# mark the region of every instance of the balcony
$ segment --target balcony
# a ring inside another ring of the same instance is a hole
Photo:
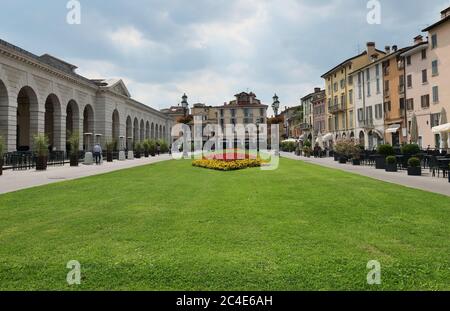
[[[401,95],[405,93],[405,86],[403,85],[399,85],[398,89],[398,93]]]
[[[373,119],[367,119],[369,120],[364,120],[359,122],[360,127],[367,129],[374,129],[374,126]]]
[[[344,112],[345,110],[345,104],[344,106],[341,102],[341,104],[333,105],[328,106],[329,113],[334,114],[341,112]]]

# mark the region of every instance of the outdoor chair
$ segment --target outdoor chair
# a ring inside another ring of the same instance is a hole
[[[431,156],[429,160],[429,164],[430,172],[432,172],[432,176],[435,177],[436,175],[436,170],[439,178],[440,173],[440,169],[439,162],[437,160],[436,156]]]

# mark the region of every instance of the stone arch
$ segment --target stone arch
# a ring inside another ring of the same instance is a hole
[[[8,149],[9,141],[8,137],[9,131],[10,130],[8,126],[11,121],[8,117],[9,102],[8,97],[8,91],[6,86],[2,80],[0,78],[0,136],[3,140],[2,142],[6,144],[6,149]]]
[[[39,121],[39,109],[38,98],[36,92],[32,88],[28,86],[23,86],[20,90],[17,97],[17,102],[16,141],[16,149],[24,151],[31,150],[32,146],[33,136],[37,134],[39,129],[38,123]]]
[[[141,142],[144,141],[145,137],[145,124],[143,119],[141,119],[140,124],[140,128],[139,139]]]
[[[139,122],[137,117],[135,117],[133,125],[133,143],[138,142],[139,138]]]
[[[360,145],[365,146],[365,135],[364,131],[360,131],[359,136],[359,143]]]
[[[158,140],[159,136],[159,126],[157,123],[155,126],[155,140]]]
[[[146,139],[150,139],[150,125],[149,121],[146,122],[145,133],[145,137]]]
[[[119,143],[120,137],[120,117],[119,113],[117,109],[115,109],[112,114],[112,140],[117,144]]]
[[[163,126],[163,138],[162,138],[165,142],[167,138],[166,133],[166,126]]]
[[[82,140],[84,141],[84,146],[85,150],[89,150],[93,147],[95,136],[94,138],[95,132],[95,119],[94,110],[90,104],[87,104],[84,109],[83,112],[83,137],[89,139],[89,141]],[[90,135],[85,135],[87,134],[92,134]]]
[[[153,122],[151,124],[151,139],[154,140],[155,138],[155,126]]]
[[[133,127],[132,120],[130,116],[128,116],[126,122],[126,140],[127,148],[129,151],[132,147],[131,140],[132,142],[133,136]]]
[[[59,99],[54,93],[48,95],[45,101],[44,127],[44,132],[48,139],[49,144],[52,149],[60,151],[64,149],[64,142],[65,138],[63,133],[62,125],[61,104]]]
[[[159,140],[162,139],[162,125],[160,125],[159,128],[159,139],[158,137]]]

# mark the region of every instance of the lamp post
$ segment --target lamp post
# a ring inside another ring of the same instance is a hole
[[[184,117],[187,117],[188,113],[189,105],[188,101],[188,97],[184,92],[184,96],[183,94],[181,103],[184,113]]]

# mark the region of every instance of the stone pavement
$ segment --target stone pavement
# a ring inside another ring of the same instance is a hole
[[[101,166],[93,165],[88,166],[81,163],[79,167],[71,167],[67,164],[63,166],[48,167],[47,171],[39,172],[32,170],[21,171],[3,170],[3,176],[0,176],[0,194],[11,192],[42,185],[68,180],[76,179],[115,171],[170,160],[173,158],[169,155],[160,155],[162,156],[123,161],[115,161],[111,163],[104,162]]]
[[[334,158],[311,158],[299,157],[292,153],[281,152],[280,155],[283,157],[296,160],[300,160],[309,163],[319,165],[330,168],[337,169],[361,175],[379,180],[404,186],[450,196],[450,183],[448,182],[448,178],[443,178],[441,173],[440,178],[432,177],[428,169],[423,169],[422,172],[423,176],[419,177],[412,176],[408,176],[406,171],[400,171],[396,173],[391,173],[384,170],[378,170],[373,167],[365,166],[354,166],[350,164],[340,164],[332,159]]]

